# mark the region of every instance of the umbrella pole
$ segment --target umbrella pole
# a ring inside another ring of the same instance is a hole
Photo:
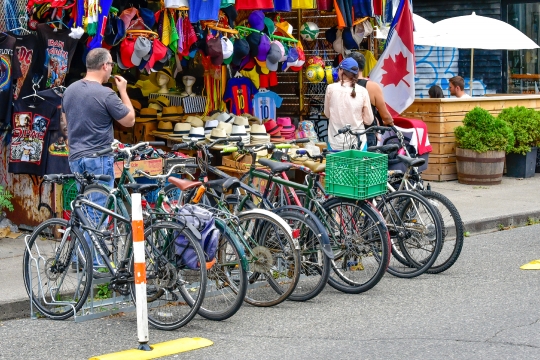
[[[470,84],[469,82],[470,90],[470,95],[472,98],[473,94],[473,72],[474,54],[474,49],[471,49],[471,58],[470,75]]]

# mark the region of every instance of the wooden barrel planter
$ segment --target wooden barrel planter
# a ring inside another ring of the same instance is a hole
[[[501,183],[503,174],[505,157],[505,151],[488,151],[483,153],[479,153],[472,150],[456,148],[456,157],[458,178],[458,182],[460,183],[472,185],[496,185]]]

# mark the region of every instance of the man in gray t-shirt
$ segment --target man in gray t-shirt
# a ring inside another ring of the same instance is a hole
[[[110,88],[102,86],[111,76],[113,65],[112,58],[108,50],[101,48],[96,48],[89,52],[86,59],[87,73],[85,77],[69,86],[65,91],[62,104],[62,115],[66,117],[68,132],[69,160],[71,171],[81,173],[85,171],[96,174],[106,174],[114,177],[113,162],[113,157],[108,155],[95,158],[91,156],[95,152],[109,148],[114,139],[113,126],[113,121],[118,121],[122,126],[131,127],[135,124],[135,113],[126,91],[127,81],[119,76],[114,76],[120,97]],[[113,185],[112,180],[109,185]]]

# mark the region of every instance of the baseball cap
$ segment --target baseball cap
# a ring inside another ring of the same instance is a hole
[[[238,15],[235,5],[231,5],[220,9],[226,16],[228,19],[228,23],[231,28],[234,27],[234,23]]]
[[[154,27],[155,21],[155,15],[153,11],[151,9],[145,8],[141,6],[139,9],[139,15],[143,20],[145,25],[146,25],[150,28]]]
[[[238,39],[234,42],[233,49],[232,64],[239,66],[244,58],[248,55],[250,50],[250,46],[247,40],[245,39]]]
[[[134,51],[135,41],[135,39],[131,38],[126,38],[121,42],[120,47],[119,56],[121,60],[121,62],[125,68],[130,68],[136,66],[132,63],[131,58]]]
[[[282,51],[283,47],[280,48],[278,44],[280,42],[274,40],[271,44],[270,49],[267,55],[266,60],[266,67],[271,71],[277,71],[278,66],[278,62],[279,62],[282,56]]]
[[[257,61],[263,62],[267,59],[266,58],[271,46],[269,37],[265,34],[262,34],[261,37],[258,48],[258,52],[256,58]]]
[[[359,71],[358,63],[351,57],[345,59],[339,64],[339,68],[350,72],[356,75]]]
[[[224,56],[223,53],[221,40],[219,37],[215,37],[208,40],[207,41],[207,53],[210,58],[213,65],[222,65]]]
[[[283,71],[286,71],[289,67],[293,66],[297,66],[297,62],[299,58],[298,50],[294,47],[290,47],[287,55],[287,59],[285,63],[284,61],[283,67]]]
[[[153,40],[152,53],[148,61],[147,65],[147,69],[149,69],[153,68],[155,63],[160,61],[161,60],[166,56],[167,52],[167,47],[157,39]]]
[[[152,44],[149,39],[146,38],[142,36],[139,36],[136,40],[134,46],[134,50],[131,57],[131,61],[135,66],[139,66],[143,57],[145,57],[150,51],[152,47]]]
[[[263,32],[267,34],[267,35],[271,35],[274,33],[275,29],[275,25],[273,21],[270,18],[266,17],[264,19],[264,28]]]
[[[258,54],[258,47],[260,43],[261,39],[261,33],[255,33],[253,32],[246,37],[246,39],[248,43],[250,48],[250,52],[249,52],[252,57],[256,57]]]
[[[234,46],[231,40],[230,40],[225,36],[221,38],[221,42],[223,57],[223,64],[227,65],[231,63],[233,55],[234,47]]]
[[[264,21],[265,17],[263,12],[261,10],[258,10],[251,12],[249,16],[248,17],[248,22],[251,27],[257,30],[261,31],[264,29],[265,25]]]
[[[305,62],[305,55],[303,49],[299,48],[297,48],[298,56],[298,60],[297,60],[295,65],[291,65],[291,67],[290,67],[292,71],[301,71],[301,69]]]

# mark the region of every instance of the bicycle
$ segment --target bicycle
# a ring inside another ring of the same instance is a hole
[[[95,180],[109,181],[111,177],[104,175],[98,176],[73,174],[45,175],[44,181],[64,184],[70,179],[75,179],[80,186],[80,193],[72,203],[72,212],[70,220],[58,219],[49,219],[38,226],[28,239],[27,246],[23,259],[23,269],[26,289],[32,302],[41,313],[52,319],[66,319],[75,314],[86,302],[92,283],[93,266],[91,258],[91,252],[82,231],[88,234],[92,245],[99,253],[109,272],[111,289],[123,295],[130,295],[135,304],[135,287],[133,274],[134,262],[131,243],[123,248],[121,256],[114,244],[111,252],[106,243],[115,244],[114,233],[92,225],[82,207],[94,209],[123,223],[131,236],[131,220],[84,198],[84,188]],[[154,220],[144,229],[145,240],[148,322],[157,328],[164,330],[174,330],[187,324],[196,314],[204,298],[204,289],[206,285],[206,261],[201,246],[183,219],[169,217],[165,220]],[[135,192],[144,193],[155,189],[156,185],[129,184],[125,186]],[[187,244],[181,254],[176,254],[175,240],[180,234],[184,236]],[[190,266],[182,256],[190,253],[190,264],[197,263],[196,267]]]

